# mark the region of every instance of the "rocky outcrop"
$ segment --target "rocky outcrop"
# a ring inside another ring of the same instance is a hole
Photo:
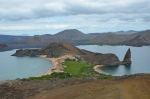
[[[26,50],[19,49],[21,50],[17,50],[15,54],[11,55],[14,56],[20,56],[18,57],[23,56],[35,56],[40,55],[39,51],[40,53],[39,49],[24,49]]]
[[[23,49],[17,50],[15,54],[12,55],[15,56],[32,56],[45,55],[50,58],[51,57],[52,57],[56,58],[67,54],[76,55],[83,55],[84,53],[83,51],[78,48],[74,46],[69,44],[70,43],[62,42],[55,42],[51,43],[47,46],[43,48],[39,49],[29,49],[21,50]]]
[[[84,60],[93,64],[99,65],[100,63],[100,65],[111,66],[116,66],[121,64],[121,63],[116,55],[111,53],[104,54],[100,53],[95,53],[84,50],[83,51],[85,54],[86,55],[82,55],[82,56]]]
[[[0,44],[0,48],[3,48],[8,47],[6,44]]]
[[[122,62],[123,65],[130,65],[131,63],[131,52],[130,48],[129,48],[126,53],[124,58]]]
[[[55,58],[66,55],[72,55],[79,56],[81,61],[89,62],[94,64],[98,64],[110,66],[115,65],[120,65],[121,63],[118,58],[115,54],[110,54],[112,53],[106,54],[96,53],[84,50],[82,50],[74,46],[69,44],[70,43],[62,42],[55,42],[53,43],[52,43],[45,47],[41,49],[33,49],[17,50],[15,54],[12,55],[15,56],[31,56],[46,55],[48,57],[55,57]]]

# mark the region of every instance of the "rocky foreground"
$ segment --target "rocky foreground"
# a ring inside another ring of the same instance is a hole
[[[41,81],[21,81],[17,80],[13,81],[9,81],[1,82],[0,87],[0,98],[3,99],[149,99],[150,97],[150,74],[138,74],[134,75],[118,77],[113,77],[112,79],[102,80],[98,80],[87,78],[81,79],[77,78],[65,79],[57,79]]]

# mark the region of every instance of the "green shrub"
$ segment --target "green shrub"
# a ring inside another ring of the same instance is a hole
[[[66,61],[77,61],[74,59],[67,58],[67,59],[64,60]]]
[[[74,77],[69,73],[60,72],[58,73],[55,72],[50,75],[44,75],[40,77],[32,77],[20,79],[23,80],[47,80],[55,78],[60,78],[61,79]]]
[[[112,75],[101,75],[96,77],[98,78],[96,79],[108,79],[112,78]]]
[[[64,70],[63,68],[64,72],[66,72],[71,74],[75,77],[78,77],[83,78],[88,77],[92,77],[90,73],[93,72],[93,65],[89,63],[84,63],[80,61],[66,61],[62,64],[64,65]]]

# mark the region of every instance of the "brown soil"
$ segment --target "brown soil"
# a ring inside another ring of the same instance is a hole
[[[62,79],[64,80],[59,79],[43,81],[6,81],[0,84],[0,98],[3,99],[150,99],[150,75],[148,74],[142,74],[138,75],[128,76],[116,77],[112,78],[114,79],[107,80],[103,80],[85,79],[79,79],[75,78],[69,79]]]

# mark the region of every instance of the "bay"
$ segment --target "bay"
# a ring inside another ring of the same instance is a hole
[[[131,50],[131,54],[132,58],[131,56],[132,64],[129,66],[125,66],[123,65],[110,67],[109,65],[109,67],[107,66],[99,68],[102,71],[109,74],[116,76],[127,75],[139,73],[150,73],[150,46],[137,47],[125,46],[106,46],[90,45],[79,45],[81,46],[76,46],[79,47],[81,49],[90,50],[88,51],[103,53],[113,53],[117,55],[119,59],[120,60],[122,61],[126,52],[128,49],[129,47]]]
[[[52,69],[52,63],[48,60],[38,57],[22,57],[10,56],[15,53],[16,50],[12,50],[10,51],[0,52],[0,81],[5,80],[12,80],[17,78],[21,78],[34,77],[40,76],[47,72],[51,69]]]
[[[108,73],[115,76],[127,75],[139,73],[150,73],[150,46],[137,47],[125,46],[107,46],[89,45],[81,45],[76,47],[94,52],[105,53],[112,53],[116,54],[121,61],[122,61],[127,50],[129,48],[131,49],[132,59],[131,57],[132,62],[131,66],[122,66],[124,65],[109,67],[107,66],[99,68],[102,71],[106,73]],[[45,59],[38,57],[20,57],[10,56],[17,50],[12,50],[10,51],[0,52],[0,81],[5,80],[12,80],[18,78],[23,78],[40,76],[45,73],[51,69],[52,69],[52,63],[49,61]]]

